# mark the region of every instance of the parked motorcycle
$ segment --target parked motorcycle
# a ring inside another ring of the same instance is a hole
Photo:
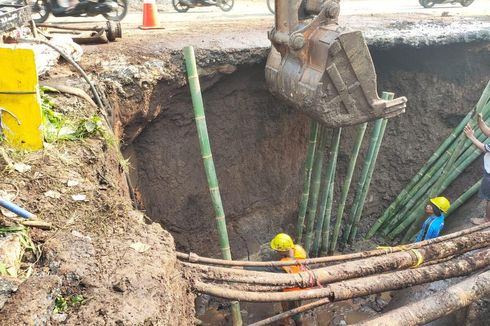
[[[228,12],[233,8],[234,4],[234,0],[172,0],[172,4],[175,10],[182,13],[187,12],[190,8],[199,7],[215,6],[219,7],[223,11]]]
[[[31,6],[32,18],[37,23],[41,23],[45,22],[50,14],[56,17],[84,17],[102,15],[108,20],[116,21],[120,21],[126,16],[128,9],[128,0],[98,0],[96,1],[82,0],[71,6],[65,6],[60,4],[59,0],[32,0],[27,2]]]
[[[464,7],[466,7],[470,5],[475,1],[473,0],[419,0],[420,5],[421,5],[425,8],[430,8],[434,6],[435,4],[452,3],[459,3]]]

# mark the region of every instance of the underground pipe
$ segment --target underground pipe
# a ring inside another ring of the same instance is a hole
[[[470,234],[490,227],[490,222],[476,226],[436,238],[402,246],[390,247],[362,252],[343,255],[323,257],[307,259],[301,261],[301,264],[306,265],[313,265],[331,263],[385,255],[389,253],[398,252],[404,250],[420,248],[432,244],[437,243],[456,238],[461,236]],[[288,266],[299,264],[295,261],[231,261],[199,256],[193,253],[188,254],[180,252],[177,252],[177,258],[192,263],[199,263],[212,265],[229,266],[269,267]]]
[[[490,230],[467,235],[453,240],[432,244],[422,248],[393,253],[381,256],[346,262],[338,265],[311,270],[295,274],[282,274],[266,272],[258,272],[202,265],[182,263],[194,272],[200,274],[202,278],[227,282],[233,282],[263,285],[278,285],[290,287],[310,287],[319,284],[330,283],[394,270],[420,266],[422,262],[427,262],[485,247],[490,244]]]
[[[328,285],[321,288],[287,292],[269,292],[265,293],[242,291],[217,286],[198,281],[193,284],[193,288],[198,292],[226,299],[253,302],[273,302],[306,300],[323,298],[327,298],[332,301],[340,301],[382,292],[400,289],[418,284],[427,283],[443,279],[466,275],[489,265],[490,263],[490,249],[486,249],[473,252],[441,264],[393,272],[340,282]]]
[[[490,295],[490,271],[487,271],[471,277],[431,296],[408,305],[396,309],[371,320],[357,324],[355,325],[364,326],[384,326],[395,325],[399,326],[420,325],[424,325],[432,321],[440,318],[467,306],[473,302],[483,297]]]

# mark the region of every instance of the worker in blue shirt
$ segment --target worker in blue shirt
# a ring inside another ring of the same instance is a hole
[[[421,230],[417,235],[416,242],[432,239],[438,237],[440,233],[444,226],[445,215],[450,208],[450,204],[449,200],[445,197],[437,197],[429,199],[429,202],[425,208],[425,212],[428,217],[424,223]]]

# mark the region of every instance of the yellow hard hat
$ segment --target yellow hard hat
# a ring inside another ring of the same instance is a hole
[[[446,214],[450,207],[450,201],[445,197],[434,197],[436,198],[431,198],[430,201],[433,204],[443,212]]]
[[[280,251],[286,251],[292,248],[293,248],[294,244],[292,238],[288,235],[284,233],[279,233],[271,240],[270,245],[273,250]]]
[[[294,258],[299,259],[305,259],[307,258],[307,254],[305,250],[301,245],[295,244],[294,247]]]

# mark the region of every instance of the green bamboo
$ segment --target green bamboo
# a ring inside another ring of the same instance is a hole
[[[227,230],[225,215],[220,194],[218,181],[212,156],[211,148],[206,124],[204,107],[203,103],[193,46],[184,47],[184,55],[188,77],[198,135],[200,147],[209,189],[213,206],[215,213],[216,224],[219,238],[219,244],[223,258],[228,260],[232,259]],[[242,325],[240,309],[238,302],[232,302],[232,311],[233,325],[238,326]]]
[[[417,229],[418,226],[416,221],[423,219],[423,215],[425,204],[425,202],[422,202],[418,209],[415,211],[407,218],[394,230],[387,236],[391,239],[395,237],[409,226],[412,225],[410,229],[406,233],[407,236],[402,239],[402,241],[406,241],[409,237],[408,235],[412,230]],[[453,182],[465,168],[475,160],[480,153],[474,152],[473,154],[468,156],[461,164],[454,169],[454,170],[442,184],[439,189],[434,190],[433,194],[434,193],[440,194],[447,188],[449,184]],[[427,196],[424,201],[427,201],[431,196]]]
[[[322,232],[325,228],[325,219],[327,224],[330,224],[330,217],[332,204],[334,180],[338,154],[338,150],[340,142],[341,129],[337,128],[332,136],[329,148],[329,161],[326,170],[326,174],[324,178],[324,184],[322,188],[324,189],[320,207],[320,211],[317,219],[317,223],[315,229],[315,238],[313,244],[313,248],[312,252],[314,257],[318,256],[319,249],[322,243]],[[325,232],[329,232],[327,225]],[[329,207],[328,212],[327,211],[327,206]],[[327,213],[329,217],[326,217]],[[326,241],[328,242],[328,236]]]
[[[466,168],[469,165],[477,158],[481,155],[481,150],[474,148],[473,152],[468,155],[461,164],[457,166],[451,174],[444,181],[440,187],[429,194],[428,199],[442,193]],[[419,226],[423,221],[424,216],[420,216],[417,220],[416,216],[414,220],[402,240],[405,242],[409,240],[417,231]]]
[[[405,218],[405,214],[414,207],[419,199],[424,193],[425,189],[429,189],[428,185],[433,183],[437,180],[438,184],[431,187],[436,191],[434,195],[437,195],[437,189],[440,189],[441,184],[447,179],[447,174],[454,170],[454,168],[448,169],[444,167],[448,164],[454,166],[459,166],[464,159],[472,152],[474,152],[474,148],[470,141],[462,141],[467,139],[463,132],[461,133],[455,141],[456,145],[446,150],[440,158],[426,174],[419,183],[413,187],[411,192],[407,194],[405,199],[404,208],[391,217],[390,222],[382,226],[383,232],[381,232],[385,235],[393,230],[400,220]],[[482,107],[477,107],[478,111],[483,113],[485,120],[490,118],[490,102],[488,104]],[[485,137],[481,131],[478,128],[475,132],[475,136],[481,140]],[[440,170],[447,171],[446,176],[442,176],[438,177],[433,175],[436,171],[442,171]],[[456,153],[453,155],[455,147],[458,147],[461,141],[463,145],[457,151],[464,153],[460,155]],[[450,158],[454,158],[459,156],[459,158],[451,160]],[[425,197],[431,198],[430,195]],[[422,204],[425,203],[425,198]],[[415,194],[412,192],[417,191]],[[464,147],[466,150],[463,151]]]
[[[305,249],[308,254],[311,250],[314,234],[314,227],[318,204],[318,197],[320,189],[322,170],[325,151],[325,147],[328,135],[328,129],[325,127],[321,127],[320,132],[320,141],[318,145],[317,153],[315,156],[312,174],[311,196],[310,196],[308,208],[308,213],[306,219],[306,226]]]
[[[470,164],[482,153],[478,148],[474,148],[472,152],[464,159],[444,181],[440,187],[432,192],[426,197],[426,201],[430,198],[437,195],[442,193],[466,168]],[[402,239],[403,243],[404,242],[408,241],[416,232],[420,224],[424,219],[422,207],[425,207],[425,202],[421,202],[418,212],[422,211],[422,213],[416,214],[415,213],[407,219],[405,225],[400,225],[399,229],[392,232],[393,233],[388,236],[392,239],[398,234],[402,232],[408,225],[411,225]]]
[[[305,164],[304,179],[303,191],[300,203],[299,210],[296,232],[296,239],[297,243],[301,243],[302,239],[303,232],[304,226],[304,222],[306,214],[310,188],[311,178],[311,173],[314,160],[318,131],[318,122],[312,119],[310,122],[310,128],[309,139]]]
[[[409,197],[408,195],[412,189],[424,176],[426,172],[439,158],[453,142],[462,131],[465,125],[469,122],[473,115],[473,111],[470,111],[444,142],[439,147],[424,165],[416,175],[389,206],[382,215],[370,229],[366,237],[371,238],[383,224],[395,214],[399,207],[403,206],[403,200]],[[476,106],[476,110],[484,106],[490,100],[490,80],[486,86]]]
[[[330,228],[331,214],[333,203],[333,198],[335,181],[335,177],[338,155],[338,150],[341,136],[342,128],[339,128],[335,130],[333,137],[334,141],[334,155],[336,156],[331,156],[332,165],[328,170],[327,174],[327,178],[331,180],[328,188],[328,194],[325,211],[324,221],[322,229],[321,242],[321,256],[325,256],[328,254],[330,235]]]
[[[433,185],[442,174],[443,171],[440,169],[436,170],[434,176],[428,180],[422,188],[415,194],[410,196],[411,198],[407,203],[403,209],[392,218],[386,227],[382,230],[381,234],[384,236],[388,235],[391,232],[399,225],[399,223],[406,219],[406,214],[413,211],[421,202],[424,203],[429,196],[427,194]]]
[[[481,185],[482,180],[481,179],[469,188],[456,200],[451,204],[451,206],[446,215],[446,217],[450,215],[455,211],[469,199],[477,193]]]
[[[367,123],[362,123],[357,126],[357,133],[353,148],[350,156],[350,160],[347,171],[341,195],[341,198],[337,212],[336,221],[329,253],[332,254],[335,252],[337,246],[337,242],[339,234],[344,212],[344,210],[354,170],[360,149],[367,125]]]
[[[376,163],[377,158],[387,124],[387,119],[377,119],[372,131],[372,135],[362,171],[361,175],[358,181],[355,198],[351,207],[350,218],[343,233],[342,241],[346,243],[349,239],[353,239],[351,231],[354,227],[354,234],[357,233],[357,224],[359,221],[363,210],[369,187]],[[395,97],[393,93],[383,92],[382,97],[385,100],[391,100]]]
[[[371,180],[374,170],[376,162],[376,158],[375,158],[372,165],[370,168],[368,183],[364,185],[365,190],[363,191],[364,195],[361,199],[362,204],[358,207],[356,211],[355,218],[348,241],[351,243],[355,240],[356,234],[357,236],[358,227],[362,214],[364,206],[365,201],[368,193]],[[378,139],[378,146],[375,154],[377,158],[377,156],[381,145],[388,120],[384,118],[382,128],[380,133],[380,137]]]

